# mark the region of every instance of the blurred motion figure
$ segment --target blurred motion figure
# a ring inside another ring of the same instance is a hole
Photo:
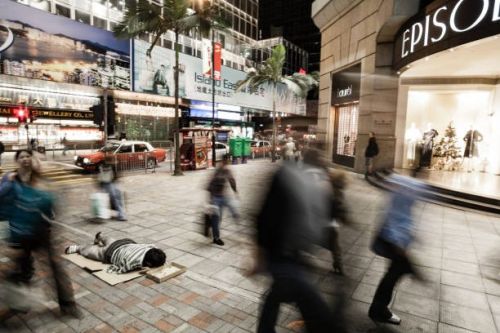
[[[418,181],[393,174],[388,177],[390,189],[392,190],[389,207],[380,229],[372,245],[372,250],[378,255],[390,259],[391,263],[387,271],[380,282],[375,293],[372,303],[369,310],[369,317],[375,321],[399,325],[401,320],[398,316],[390,311],[388,307],[391,301],[394,288],[399,279],[406,274],[417,274],[407,254],[407,250],[413,239],[413,233],[414,221],[412,217],[412,209],[418,197],[419,193],[424,185]],[[412,190],[407,189],[410,185]],[[403,188],[403,184],[408,186]]]
[[[322,235],[323,227],[327,225],[328,217],[328,196],[324,195],[330,186],[327,175],[323,171],[312,168],[307,172],[290,163],[285,163],[273,176],[268,194],[257,217],[257,233],[258,253],[257,264],[253,274],[265,268],[271,274],[273,281],[263,305],[258,326],[258,333],[270,333],[275,332],[275,326],[281,303],[295,303],[302,314],[308,332],[334,332],[333,318],[326,302],[311,283],[307,275],[307,268],[302,257],[304,252],[311,252],[313,244],[318,244]],[[327,181],[322,186],[322,179]]]
[[[18,166],[16,171],[8,173],[2,178],[0,185],[0,198],[2,213],[9,221],[10,236],[9,241],[11,247],[15,249],[15,258],[13,258],[16,267],[8,276],[9,283],[18,284],[29,284],[34,274],[33,259],[33,251],[44,251],[47,255],[55,282],[60,309],[62,314],[68,314],[76,317],[80,315],[75,303],[71,283],[60,263],[52,242],[51,221],[54,217],[55,197],[45,189],[41,180],[38,160],[34,158],[30,150],[18,150],[15,155],[15,160]]]

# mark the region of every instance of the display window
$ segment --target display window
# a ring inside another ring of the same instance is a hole
[[[359,112],[359,103],[350,103],[348,104],[335,106],[335,128],[334,151],[333,161],[346,166],[353,167],[355,159],[357,138],[358,134]]]
[[[409,89],[404,143],[403,168],[425,168],[431,170],[443,170],[461,172],[485,172],[495,174],[500,173],[500,133],[497,128],[500,123],[500,116],[497,110],[500,103],[495,88],[473,89],[457,89],[440,86],[435,89]]]

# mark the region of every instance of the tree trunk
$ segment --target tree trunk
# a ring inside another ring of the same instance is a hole
[[[273,108],[272,112],[273,124],[272,145],[272,162],[276,162],[277,158],[276,157],[276,138],[277,134],[276,121],[276,90],[277,88],[275,84],[273,87]]]
[[[178,43],[179,33],[175,31],[175,58],[174,81],[174,92],[175,104],[174,129],[175,157],[175,161],[174,176],[179,176],[184,174],[181,169],[180,158],[180,149],[179,140],[180,134],[179,127],[180,129],[179,118],[179,65],[179,45]]]

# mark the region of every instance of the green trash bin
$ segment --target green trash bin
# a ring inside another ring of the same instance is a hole
[[[243,164],[247,163],[247,159],[251,156],[251,139],[247,138],[243,138],[241,139],[242,143],[242,162]]]
[[[251,155],[251,139],[247,138],[243,138],[241,139],[242,141],[243,148],[242,155],[246,157],[252,156]]]
[[[239,138],[233,138],[229,140],[230,153],[232,157],[233,163],[233,164],[237,164],[238,162],[238,157],[239,159],[242,155],[242,140]]]

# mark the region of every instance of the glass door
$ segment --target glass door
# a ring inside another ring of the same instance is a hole
[[[359,102],[335,106],[335,126],[333,162],[350,167],[354,167],[358,131],[359,113]]]

